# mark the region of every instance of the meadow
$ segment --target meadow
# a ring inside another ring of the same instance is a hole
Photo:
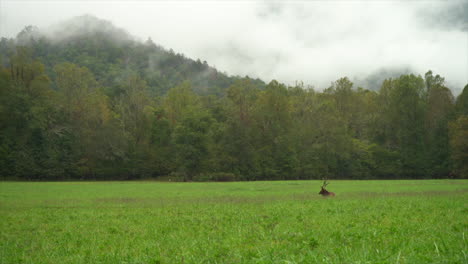
[[[0,182],[0,263],[412,263],[468,263],[468,180],[332,181],[327,188],[338,195],[332,198],[322,198],[317,194],[322,183],[318,181],[293,181],[206,183],[177,183],[146,181],[120,182]]]

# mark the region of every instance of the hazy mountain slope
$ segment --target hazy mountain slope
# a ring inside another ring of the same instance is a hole
[[[130,74],[137,73],[147,82],[153,95],[161,95],[171,88],[186,80],[190,81],[194,90],[200,94],[222,94],[223,90],[230,86],[238,77],[229,76],[208,65],[206,61],[193,60],[171,50],[166,49],[156,44],[150,39],[144,42],[138,41],[127,32],[114,26],[111,22],[99,19],[89,15],[85,15],[68,20],[45,31],[32,26],[27,27],[13,40],[1,39],[0,44],[0,52],[4,65],[8,64],[8,55],[14,52],[15,45],[22,45],[30,47],[34,56],[44,62],[50,74],[55,64],[66,61],[85,66],[91,70],[101,84],[111,89],[115,88],[121,80]],[[265,85],[261,80],[255,80],[260,85]]]

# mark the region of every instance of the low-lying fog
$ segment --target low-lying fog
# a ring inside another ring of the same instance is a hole
[[[195,59],[199,58],[230,74],[258,77],[266,81],[273,79],[292,84],[298,79],[319,89],[329,86],[331,81],[346,75],[362,86],[373,86],[376,79],[408,72],[423,74],[430,69],[446,78],[448,86],[457,94],[468,82],[468,1],[277,1],[56,1],[18,1],[0,0],[0,36],[13,37],[27,25],[35,25],[42,29],[79,15],[91,14],[111,22],[143,40],[151,37],[154,42]]]

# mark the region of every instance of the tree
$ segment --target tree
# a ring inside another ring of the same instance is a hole
[[[461,94],[457,97],[456,104],[456,113],[458,116],[463,115],[468,115],[468,83],[464,88]]]
[[[220,166],[220,170],[234,173],[242,176],[242,179],[254,180],[258,175],[259,167],[257,162],[258,158],[255,142],[255,135],[257,132],[254,119],[254,109],[256,100],[260,91],[256,85],[248,79],[244,79],[237,81],[229,87],[226,93],[226,120],[224,126],[218,125],[219,133],[222,133],[218,142],[219,146],[223,153],[221,156],[218,152],[217,157],[224,159],[217,162]]]
[[[185,115],[175,128],[174,135],[174,139],[176,150],[176,156],[178,171],[184,175],[184,180],[189,181],[193,180],[194,176],[202,172],[205,164],[209,157],[208,147],[209,141],[208,132],[213,121],[210,115],[205,111],[200,109],[199,111],[191,111]]]
[[[112,134],[108,134],[108,126],[110,126],[113,114],[109,107],[108,99],[98,88],[98,84],[94,78],[93,74],[85,67],[81,67],[70,63],[65,63],[54,66],[57,87],[62,100],[60,107],[63,111],[63,133],[70,143],[71,166],[75,173],[83,178],[96,178],[101,163],[108,161],[113,159],[113,154],[109,152],[114,150],[109,139]]]
[[[192,91],[191,84],[188,82],[183,82],[183,83],[169,90],[167,94],[164,99],[163,104],[164,110],[170,122],[174,126],[189,112],[196,108],[200,108],[200,101],[197,95]]]
[[[155,175],[168,175],[171,171],[175,170],[176,165],[174,151],[175,147],[172,138],[173,129],[172,128],[170,122],[162,109],[159,108],[154,110],[154,117],[152,121],[150,133],[151,133],[150,142],[151,149],[148,153],[150,162],[149,166],[152,170]]]
[[[255,137],[256,152],[258,153],[258,160],[261,170],[260,174],[262,179],[286,179],[290,175],[294,175],[297,161],[295,152],[291,145],[289,134],[292,125],[290,115],[291,109],[289,99],[288,91],[285,85],[273,80],[267,86],[264,91],[259,93],[255,104],[254,113],[254,117],[256,130]]]
[[[353,90],[352,91],[353,83],[346,77],[339,79],[333,83],[331,87],[323,91],[328,94],[331,94],[336,103],[337,108],[342,118],[346,125],[347,129],[351,129],[354,125],[356,110],[354,109],[357,104],[355,104],[355,94]]]
[[[446,177],[450,171],[450,156],[449,143],[448,122],[453,118],[454,106],[454,98],[450,90],[445,86],[444,79],[437,74],[434,78],[431,71],[425,74],[428,90],[425,123],[426,140],[428,163],[428,172],[434,177]]]
[[[252,117],[253,103],[256,98],[257,94],[257,89],[251,81],[247,79],[236,81],[233,85],[228,88],[227,93],[227,97],[230,101],[235,109],[234,108],[236,119],[244,125],[248,125],[251,121]]]
[[[150,175],[154,172],[149,169],[151,162],[151,147],[149,144],[151,141],[151,126],[154,116],[154,110],[153,103],[150,99],[146,82],[137,75],[132,74],[125,79],[121,84],[122,92],[116,102],[115,110],[118,115],[119,127],[122,131],[125,142],[125,151],[126,155],[124,159],[124,170],[128,173],[128,177],[135,178],[145,175]]]
[[[339,111],[333,99],[327,97],[327,95],[323,95],[320,102],[316,107],[312,123],[315,128],[313,133],[307,136],[313,139],[311,148],[314,150],[314,159],[310,161],[315,168],[315,178],[320,178],[320,175],[332,178],[342,177],[344,178],[349,177],[349,169],[345,161],[349,159],[351,143],[350,139],[346,131],[346,125],[343,121],[339,113]]]
[[[420,76],[416,76],[412,75],[403,75],[397,79],[393,80],[385,80],[380,91],[379,98],[379,121],[376,140],[391,151],[398,151],[401,161],[401,172],[407,177],[421,177],[425,175],[427,166],[425,156],[424,132],[425,102],[426,93],[424,81]]]
[[[40,62],[31,58],[29,49],[24,47],[18,47],[15,54],[10,59],[11,64],[9,71],[2,68],[0,77],[2,85],[0,95],[1,104],[0,146],[2,154],[0,158],[0,163],[6,164],[6,175],[24,178],[41,178],[47,176],[56,177],[60,172],[56,157],[53,155],[54,149],[53,141],[56,136],[54,132],[56,127],[56,109],[54,105],[56,98],[55,93],[49,88],[50,80],[45,74],[44,67]]]
[[[454,164],[455,175],[460,178],[468,178],[468,116],[462,115],[456,120],[450,123],[450,145],[452,152],[451,156]]]

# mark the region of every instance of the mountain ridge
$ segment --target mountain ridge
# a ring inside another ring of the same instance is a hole
[[[189,58],[183,54],[175,52],[171,49],[167,49],[155,43],[149,38],[144,42],[139,40],[125,30],[115,26],[112,22],[87,14],[70,19],[43,31],[33,26],[27,26],[13,39],[8,40],[4,38],[0,41],[0,53],[5,59],[10,54],[14,53],[14,45],[23,45],[31,48],[33,56],[41,60],[49,71],[58,63],[65,61],[89,68],[95,75],[97,80],[106,87],[113,87],[117,85],[118,76],[124,76],[132,73],[140,75],[148,84],[153,95],[164,95],[169,89],[178,85],[185,81],[189,81],[196,93],[203,95],[209,94],[220,95],[238,79],[248,79],[263,87],[265,82],[259,79],[252,79],[248,77],[232,76],[218,70],[205,61]],[[9,63],[4,61],[4,65]]]

